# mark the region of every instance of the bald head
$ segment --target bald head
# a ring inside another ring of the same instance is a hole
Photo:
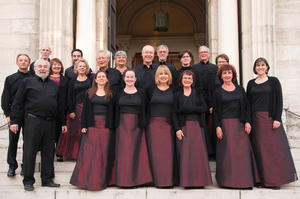
[[[47,60],[52,52],[50,47],[47,45],[42,45],[40,49],[41,57],[42,59]]]

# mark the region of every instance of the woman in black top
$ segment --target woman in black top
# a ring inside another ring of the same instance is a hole
[[[255,62],[253,68],[253,72],[258,75],[256,78],[249,81],[247,88],[247,94],[251,107],[253,129],[251,134],[252,142],[255,154],[262,183],[264,187],[269,187],[275,189],[279,189],[281,185],[289,183],[297,180],[297,176],[285,131],[281,121],[281,117],[283,106],[281,85],[278,79],[267,75],[270,67],[266,59],[262,58],[258,58]]]
[[[85,96],[81,117],[81,132],[83,133],[83,137],[77,161],[71,178],[70,183],[81,188],[91,190],[100,190],[106,188],[112,176],[113,158],[113,115],[113,105],[112,94],[109,87],[108,78],[106,72],[98,71],[95,76],[92,87],[88,91]]]
[[[178,86],[177,84],[176,87],[179,87],[179,78],[180,78],[182,73],[186,70],[190,70],[193,71],[192,66],[191,68],[193,57],[192,53],[188,50],[184,50],[179,53],[178,57],[181,63],[181,67],[178,71],[177,69],[177,78],[178,78],[176,82],[177,82]]]
[[[201,187],[211,185],[212,183],[210,172],[206,147],[205,135],[203,129],[203,123],[204,123],[202,115],[207,109],[206,105],[202,96],[197,90],[192,87],[194,83],[194,74],[191,70],[186,70],[181,74],[180,81],[180,90],[175,94],[174,111],[177,113],[174,121],[174,128],[176,132],[177,140],[177,150],[179,162],[179,172],[180,186],[187,187]]]
[[[128,68],[124,73],[125,88],[120,91],[116,98],[116,112],[115,117],[116,139],[115,154],[116,152],[115,165],[115,185],[123,187],[132,187],[152,182],[152,178],[146,142],[145,131],[144,131],[146,115],[145,114],[145,96],[143,92],[135,87],[136,78],[134,70]]]
[[[64,149],[60,155],[62,155],[67,158],[76,159],[79,151],[82,134],[81,133],[81,114],[86,91],[91,87],[92,81],[87,75],[89,71],[89,66],[87,61],[83,59],[79,59],[75,64],[74,69],[77,77],[69,82],[68,93],[68,109],[70,120],[69,128],[67,133],[69,133],[67,143],[61,142],[59,143]]]
[[[223,64],[217,72],[218,77],[222,82],[222,86],[216,89],[215,96],[214,116],[216,127],[216,132],[218,140],[216,147],[216,176],[217,182],[221,187],[240,188],[252,188],[257,180],[253,178],[257,177],[255,170],[255,163],[252,152],[249,136],[251,130],[249,106],[246,95],[243,87],[234,85],[234,81],[236,78],[236,72],[233,66],[229,64]]]
[[[65,107],[64,110],[64,114],[66,117],[66,100],[67,84],[68,86],[67,80],[63,75],[64,70],[62,62],[57,58],[53,58],[50,62],[50,74],[49,78],[55,82],[60,89],[58,90],[61,90],[60,94],[64,96],[61,96],[63,100],[62,102],[65,103],[61,106]],[[56,133],[55,140],[56,148],[58,147],[58,143],[61,135],[61,127],[62,125],[60,121],[59,116],[60,113],[59,112],[57,116],[56,127]],[[60,153],[56,153],[57,159],[57,161],[62,162],[63,160],[63,156],[57,154],[59,154]]]
[[[172,109],[174,100],[173,97],[173,90],[170,86],[172,82],[172,78],[171,73],[168,67],[164,65],[158,66],[155,76],[155,85],[152,89],[148,89],[147,98],[148,103],[147,108],[147,117],[149,122],[147,130],[147,141],[149,150],[150,160],[154,183],[155,187],[169,187],[173,186],[174,155],[174,135],[172,127]]]

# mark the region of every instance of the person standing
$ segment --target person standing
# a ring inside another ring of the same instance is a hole
[[[126,65],[127,63],[127,55],[125,51],[118,51],[115,53],[115,57],[116,69],[119,70],[122,75],[123,75],[126,70],[128,69]]]
[[[265,58],[260,57],[254,61],[253,71],[257,76],[256,78],[249,81],[247,87],[247,95],[251,106],[252,120],[252,126],[253,126],[251,135],[253,147],[261,179],[262,185],[267,188],[280,189],[280,186],[297,180],[298,179],[286,134],[282,124],[281,118],[283,106],[282,91],[280,82],[276,77],[268,76],[268,72],[270,68],[269,64]]]
[[[46,45],[42,45],[40,49],[40,53],[41,55],[40,59],[43,59],[49,62],[50,62],[50,56],[52,52],[50,46]],[[35,73],[34,67],[35,61],[31,63],[30,66],[29,71],[31,75],[34,75]]]
[[[110,178],[112,178],[113,156],[112,154],[113,150],[113,137],[114,133],[113,130],[114,126],[113,122],[114,112],[114,106],[112,93],[109,87],[108,78],[107,74],[103,71],[98,71],[94,77],[93,84],[86,94],[81,116],[81,132],[83,133],[83,137],[75,167],[70,182],[71,184],[84,189],[91,190],[100,190],[105,188],[109,183]]]
[[[6,77],[4,85],[4,87],[1,99],[1,106],[6,117],[7,122],[8,126],[10,126],[11,120],[10,116],[11,114],[12,104],[18,89],[22,83],[22,80],[31,76],[31,75],[28,71],[28,70],[30,63],[30,57],[26,54],[18,54],[16,58],[16,63],[18,67],[18,71],[15,73]],[[7,154],[7,162],[9,165],[9,169],[7,173],[7,177],[11,177],[15,176],[15,171],[18,167],[18,164],[16,158],[20,131],[23,126],[23,120],[20,124],[20,128],[17,132],[13,132],[9,129],[9,142]],[[23,168],[21,171],[21,176],[23,173]]]
[[[33,185],[35,182],[34,174],[37,150],[41,150],[41,170],[42,186],[55,187],[59,187],[60,185],[53,182],[54,174],[55,128],[55,119],[57,115],[57,111],[59,106],[60,113],[63,113],[63,109],[60,96],[61,92],[58,88],[55,82],[49,79],[49,71],[50,65],[48,61],[40,59],[35,62],[34,68],[35,73],[34,77],[24,79],[20,85],[16,95],[12,106],[10,130],[15,133],[19,130],[20,125],[24,117],[24,150],[23,154],[24,160],[23,166],[24,170],[24,177],[23,182],[25,191],[33,191],[34,189]],[[66,133],[65,119],[64,115],[60,114],[60,119],[62,123],[62,131]]]
[[[116,139],[116,145],[115,149],[116,153],[115,160],[116,169],[115,170],[115,185],[122,187],[132,187],[141,185],[152,182],[152,177],[149,160],[144,128],[146,124],[145,103],[145,94],[140,90],[135,87],[136,78],[134,70],[128,68],[124,74],[125,88],[120,91],[116,98],[116,112],[115,117]]]
[[[233,83],[237,76],[235,68],[229,64],[223,64],[218,71],[218,77],[222,82],[222,86],[216,89],[215,99],[214,116],[216,127],[217,140],[216,149],[216,179],[219,186],[229,188],[247,188],[251,189],[259,180],[255,161],[250,141],[249,135],[251,131],[250,118],[250,109],[246,94],[242,86],[237,86]]]
[[[212,184],[208,160],[208,156],[206,147],[205,136],[203,129],[203,125],[204,123],[202,115],[207,110],[206,105],[202,96],[197,90],[193,88],[194,82],[194,73],[190,70],[185,70],[180,77],[180,89],[175,94],[174,110],[175,112],[174,128],[176,132],[177,141],[177,150],[179,162],[179,172],[180,186],[188,188],[194,188],[207,186]]]

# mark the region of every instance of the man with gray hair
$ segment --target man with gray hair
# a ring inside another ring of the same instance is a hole
[[[136,75],[137,80],[136,82],[136,86],[145,90],[146,90],[155,84],[155,75],[157,68],[158,67],[153,64],[154,54],[154,50],[153,46],[149,45],[145,45],[142,50],[142,53],[143,63],[139,65],[134,68]]]
[[[111,52],[109,50],[105,50],[101,49],[103,50],[99,50],[96,57],[97,67],[98,70],[106,72],[108,76],[110,87],[113,92],[117,92],[120,87],[122,83],[122,78],[121,74],[117,69],[109,67],[109,64],[111,56]],[[98,71],[94,71],[95,74]]]
[[[176,69],[174,66],[169,63],[167,63],[168,53],[169,55],[169,50],[167,45],[161,44],[163,45],[159,45],[156,50],[158,58],[158,63],[156,65],[157,67],[161,65],[166,65],[169,69],[172,75],[172,84],[175,88],[178,87],[177,83],[178,81]]]
[[[49,79],[49,70],[50,66],[49,62],[43,59],[38,59],[34,65],[35,75],[32,77],[24,79],[18,90],[12,105],[11,122],[10,130],[15,133],[17,132],[23,119],[24,121],[24,150],[23,152],[24,160],[23,164],[24,174],[23,184],[26,191],[30,191],[34,190],[33,185],[35,181],[34,174],[37,150],[41,149],[41,170],[42,186],[55,187],[59,187],[60,185],[53,182],[54,174],[54,159],[55,145],[54,147],[55,139],[56,117],[59,113],[62,124],[62,131],[66,133],[66,122],[64,112],[64,107],[59,106],[64,104],[62,94],[55,82]]]

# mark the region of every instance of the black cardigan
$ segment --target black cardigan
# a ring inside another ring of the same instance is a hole
[[[203,127],[204,124],[202,112],[203,113],[207,111],[207,106],[203,97],[201,93],[199,93],[196,89],[192,88],[192,91],[190,97],[191,97],[193,102],[195,102],[193,106],[188,107],[192,109],[187,112],[187,110],[184,110],[183,104],[184,96],[183,88],[180,89],[180,90],[175,93],[174,97],[175,99],[173,111],[175,112],[175,117],[173,120],[173,124],[175,131],[180,130],[182,126],[186,125],[186,115],[189,114],[196,114],[198,115],[198,119],[199,125]]]
[[[240,114],[239,119],[242,123],[249,122],[250,122],[250,107],[244,88],[241,86],[236,86],[240,94]],[[213,112],[215,124],[216,127],[222,127],[222,96],[221,91],[222,93],[222,87],[218,87],[215,91],[214,104]]]
[[[146,101],[145,94],[142,89],[138,89],[137,92],[142,102],[140,107],[139,108],[139,112],[138,116],[139,122],[138,120],[139,126],[140,128],[144,128],[146,125],[146,110],[145,112],[146,106]],[[119,104],[120,96],[125,93],[124,90],[125,89],[123,89],[119,91],[115,98],[115,106],[114,104],[115,110],[115,125],[114,123],[115,128],[118,128],[120,124],[120,108]]]
[[[81,128],[86,128],[94,126],[95,121],[94,120],[93,105],[90,100],[87,91],[85,96],[81,117]],[[112,97],[109,102],[108,107],[106,113],[106,118],[105,127],[111,129],[115,128],[114,127],[113,121],[114,113],[114,98]]]
[[[270,76],[268,77],[271,82],[272,91],[270,95],[269,112],[269,118],[270,116],[273,120],[282,121],[281,119],[283,107],[283,103],[282,90],[280,82],[276,77],[272,77]],[[255,79],[253,79],[249,81],[247,87],[247,96],[250,104],[252,104],[251,99],[251,94],[250,90],[253,86],[255,83]]]

